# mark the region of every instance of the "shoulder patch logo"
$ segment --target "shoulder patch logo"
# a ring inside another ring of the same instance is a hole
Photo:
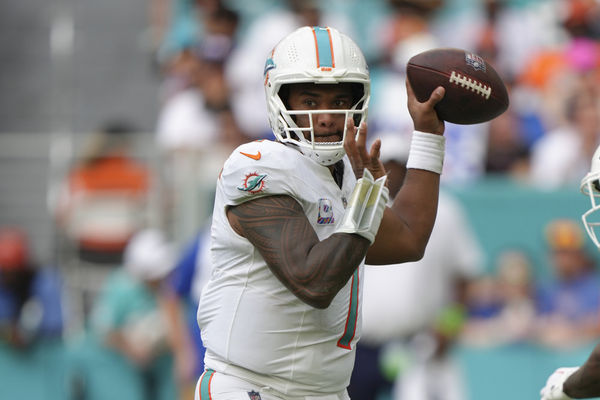
[[[327,224],[334,224],[335,220],[333,213],[333,208],[330,199],[322,198],[319,201],[319,208],[318,212],[317,223],[322,225]]]
[[[257,193],[262,192],[265,188],[266,181],[265,180],[267,176],[266,174],[259,174],[256,172],[251,172],[253,173],[246,174],[242,181],[242,186],[236,189],[254,194]]]

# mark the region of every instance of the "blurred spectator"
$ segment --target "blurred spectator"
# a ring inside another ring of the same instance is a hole
[[[354,36],[349,21],[339,14],[328,14],[323,11],[321,2],[314,0],[286,0],[270,12],[252,21],[243,38],[233,52],[227,64],[226,73],[227,79],[232,91],[232,108],[236,120],[246,134],[254,139],[273,137],[267,118],[266,105],[264,100],[263,69],[265,59],[277,43],[278,39],[284,35],[302,26],[332,26],[351,37]]]
[[[212,197],[218,169],[233,148],[248,140],[236,123],[231,107],[230,88],[225,76],[225,65],[233,48],[239,20],[237,13],[220,4],[213,8],[205,9],[203,15],[204,30],[202,39],[198,44],[187,47],[180,51],[165,73],[163,102],[157,122],[157,144],[162,158],[161,171],[163,188],[160,192],[166,194],[165,204],[170,206],[167,210],[167,225],[178,245],[183,245],[194,235],[212,208]]]
[[[442,191],[440,195],[437,218],[423,259],[417,262],[386,266],[366,266],[364,282],[363,327],[361,340],[358,344],[355,365],[349,389],[350,397],[358,399],[375,399],[377,395],[390,394],[396,378],[398,399],[423,399],[424,393],[435,386],[427,374],[435,370],[449,379],[443,393],[435,393],[438,399],[450,399],[456,393],[462,392],[463,383],[450,355],[450,349],[460,330],[462,318],[462,299],[464,284],[479,275],[482,261],[482,252],[461,206],[450,194]],[[381,158],[388,172],[388,184],[392,198],[402,185],[406,170],[405,165],[408,154],[408,143],[400,138],[389,136],[382,140]],[[409,354],[409,363],[403,371],[398,358],[398,354]]]
[[[125,246],[132,235],[146,223],[146,211],[147,199],[150,189],[151,173],[146,165],[134,159],[130,152],[128,133],[133,133],[133,128],[126,123],[118,122],[110,122],[99,132],[92,136],[80,160],[72,167],[63,185],[58,202],[56,213],[57,222],[68,238],[77,249],[80,259],[96,263],[120,263]]]
[[[600,334],[600,275],[597,270],[595,263],[585,248],[583,232],[576,220],[558,219],[550,222],[546,230],[546,237],[549,248],[550,262],[554,277],[550,282],[540,285],[536,294],[537,321],[536,326],[535,339],[542,344],[554,347],[568,347],[586,343],[597,338]]]
[[[496,66],[510,80],[519,75],[522,70],[529,61],[530,56],[542,49],[554,48],[565,41],[565,32],[558,21],[560,2],[534,0],[510,1],[488,0],[496,9],[493,22],[497,48]]]
[[[219,4],[215,8],[205,9],[201,16],[196,17],[203,21],[203,29],[196,39],[183,45],[164,62],[161,93],[161,102],[168,101],[170,97],[187,88],[198,86],[197,67],[197,59],[199,55],[205,61],[221,64],[225,62],[235,45],[239,22],[239,17],[238,13]],[[223,95],[227,94],[226,90]]]
[[[229,149],[233,148],[247,140],[234,123],[231,115],[229,89],[224,74],[224,63],[227,55],[227,51],[212,48],[210,42],[182,51],[179,57],[184,61],[187,77],[188,85],[171,96],[166,100],[160,112],[157,124],[157,142],[160,149],[166,153],[183,152],[202,152],[216,144],[223,144]]]
[[[61,340],[63,331],[63,297],[61,280],[56,270],[49,266],[38,265],[32,258],[29,250],[28,237],[22,229],[13,227],[1,227],[0,232],[0,341],[18,349],[25,349],[42,339],[52,339]]]
[[[181,318],[184,322],[188,331],[188,353],[194,356],[195,364],[193,378],[187,382],[187,393],[193,397],[193,391],[196,385],[196,380],[204,371],[204,360],[205,348],[202,342],[197,319],[198,305],[203,288],[210,276],[212,269],[210,258],[210,224],[207,224],[188,244],[178,258],[172,275],[171,284],[175,297],[183,306],[179,309],[172,308],[174,312],[182,311],[180,316],[174,318]]]
[[[562,15],[562,24],[573,37],[586,37],[600,39],[600,5],[597,1],[581,0],[569,0],[564,7]]]
[[[487,147],[487,151],[485,157],[485,174],[506,175],[511,177],[518,181],[524,182],[528,182],[530,163],[530,151],[525,139],[519,117],[513,108],[509,107],[507,111],[494,119],[489,124]]]
[[[514,107],[520,115],[532,121],[532,117],[537,118],[543,128],[542,135],[530,135],[531,124],[525,132],[532,144],[531,165],[531,182],[536,185],[540,184],[549,189],[578,183],[581,176],[588,170],[583,160],[590,159],[593,151],[600,141],[600,130],[597,125],[600,118],[599,103],[600,95],[598,88],[600,81],[600,45],[597,40],[581,35],[584,30],[569,28],[570,13],[574,12],[579,15],[577,1],[563,2],[563,12],[555,15],[564,16],[563,40],[559,41],[552,46],[542,47],[532,51],[519,73],[512,97]]]
[[[584,175],[588,169],[587,160],[591,159],[594,150],[600,142],[600,106],[599,97],[595,94],[578,86],[574,86],[570,97],[565,101],[564,108],[565,122],[553,130],[548,132],[536,142],[532,149],[531,166],[531,182],[545,189],[550,189],[566,185],[574,185],[579,183],[580,177]]]
[[[533,267],[531,258],[525,250],[515,247],[501,251],[496,260],[495,274],[481,279],[471,284],[467,291],[467,320],[464,329],[461,334],[461,341],[474,346],[493,346],[526,341],[530,339],[534,323],[535,311],[533,296],[534,283],[532,273]]]
[[[175,376],[181,380],[192,373],[192,356],[184,350],[188,349],[182,341],[182,333],[186,332],[182,321],[177,319],[177,313],[170,312],[171,307],[177,306],[169,296],[169,291],[166,286],[167,279],[174,266],[173,247],[159,230],[147,229],[136,234],[131,240],[126,248],[123,267],[113,272],[104,285],[103,289],[94,306],[91,326],[94,332],[105,346],[121,355],[138,371],[140,380],[146,391],[145,399],[156,399],[163,386],[172,383]],[[175,356],[175,371],[165,370],[164,359]]]
[[[204,34],[206,30],[205,16],[214,12],[223,5],[221,0],[151,0],[149,6],[149,25],[155,61],[160,66],[167,65],[175,55],[187,47],[195,45],[204,39]]]
[[[194,79],[190,86],[176,93],[166,101],[161,110],[157,124],[157,143],[163,162],[161,166],[162,182],[164,186],[162,192],[167,198],[166,203],[172,206],[167,210],[170,229],[174,234],[175,241],[179,244],[184,244],[195,234],[212,209],[212,195],[220,166],[234,148],[248,139],[237,126],[230,107],[229,89],[224,74],[224,64],[226,55],[219,52],[213,53],[210,47],[200,46],[187,50],[190,77]]]

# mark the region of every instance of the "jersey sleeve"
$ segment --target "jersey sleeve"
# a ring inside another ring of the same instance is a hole
[[[298,178],[294,172],[294,160],[300,155],[297,151],[279,143],[264,141],[256,141],[241,146],[236,149],[225,163],[219,181],[225,197],[225,205],[237,205],[258,198],[273,195],[287,195],[297,199]]]

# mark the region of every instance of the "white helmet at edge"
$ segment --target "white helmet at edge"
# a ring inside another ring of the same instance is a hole
[[[582,179],[580,189],[583,194],[589,196],[591,203],[591,208],[582,215],[582,220],[587,232],[591,239],[598,248],[600,248],[599,238],[597,232],[600,227],[600,173],[600,145],[596,150],[592,158],[590,172]]]
[[[366,119],[370,93],[370,81],[368,68],[362,52],[352,39],[330,27],[302,27],[288,35],[277,44],[267,59],[264,71],[264,82],[270,125],[277,139],[283,143],[291,143],[298,146],[301,152],[315,161],[325,166],[334,164],[344,156],[343,140],[346,134],[346,124],[344,125],[343,136],[341,142],[314,142],[312,115],[319,113],[331,113],[344,114],[353,118],[356,126]],[[349,110],[289,111],[279,95],[282,85],[306,82],[320,84],[333,84],[345,82],[362,84],[362,93]],[[308,114],[311,127],[299,128],[294,121],[294,115]],[[309,139],[305,138],[304,132],[308,132]]]

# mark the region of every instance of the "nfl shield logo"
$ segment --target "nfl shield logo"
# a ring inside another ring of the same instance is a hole
[[[319,209],[317,223],[320,224],[333,224],[335,220],[333,213],[333,208],[330,199],[321,198],[323,199],[319,199]]]
[[[465,62],[476,70],[479,70],[484,72],[486,71],[486,67],[485,62],[481,57],[475,54],[471,53],[465,53]]]
[[[261,400],[261,397],[259,392],[251,391],[249,392],[247,392],[250,400]]]

